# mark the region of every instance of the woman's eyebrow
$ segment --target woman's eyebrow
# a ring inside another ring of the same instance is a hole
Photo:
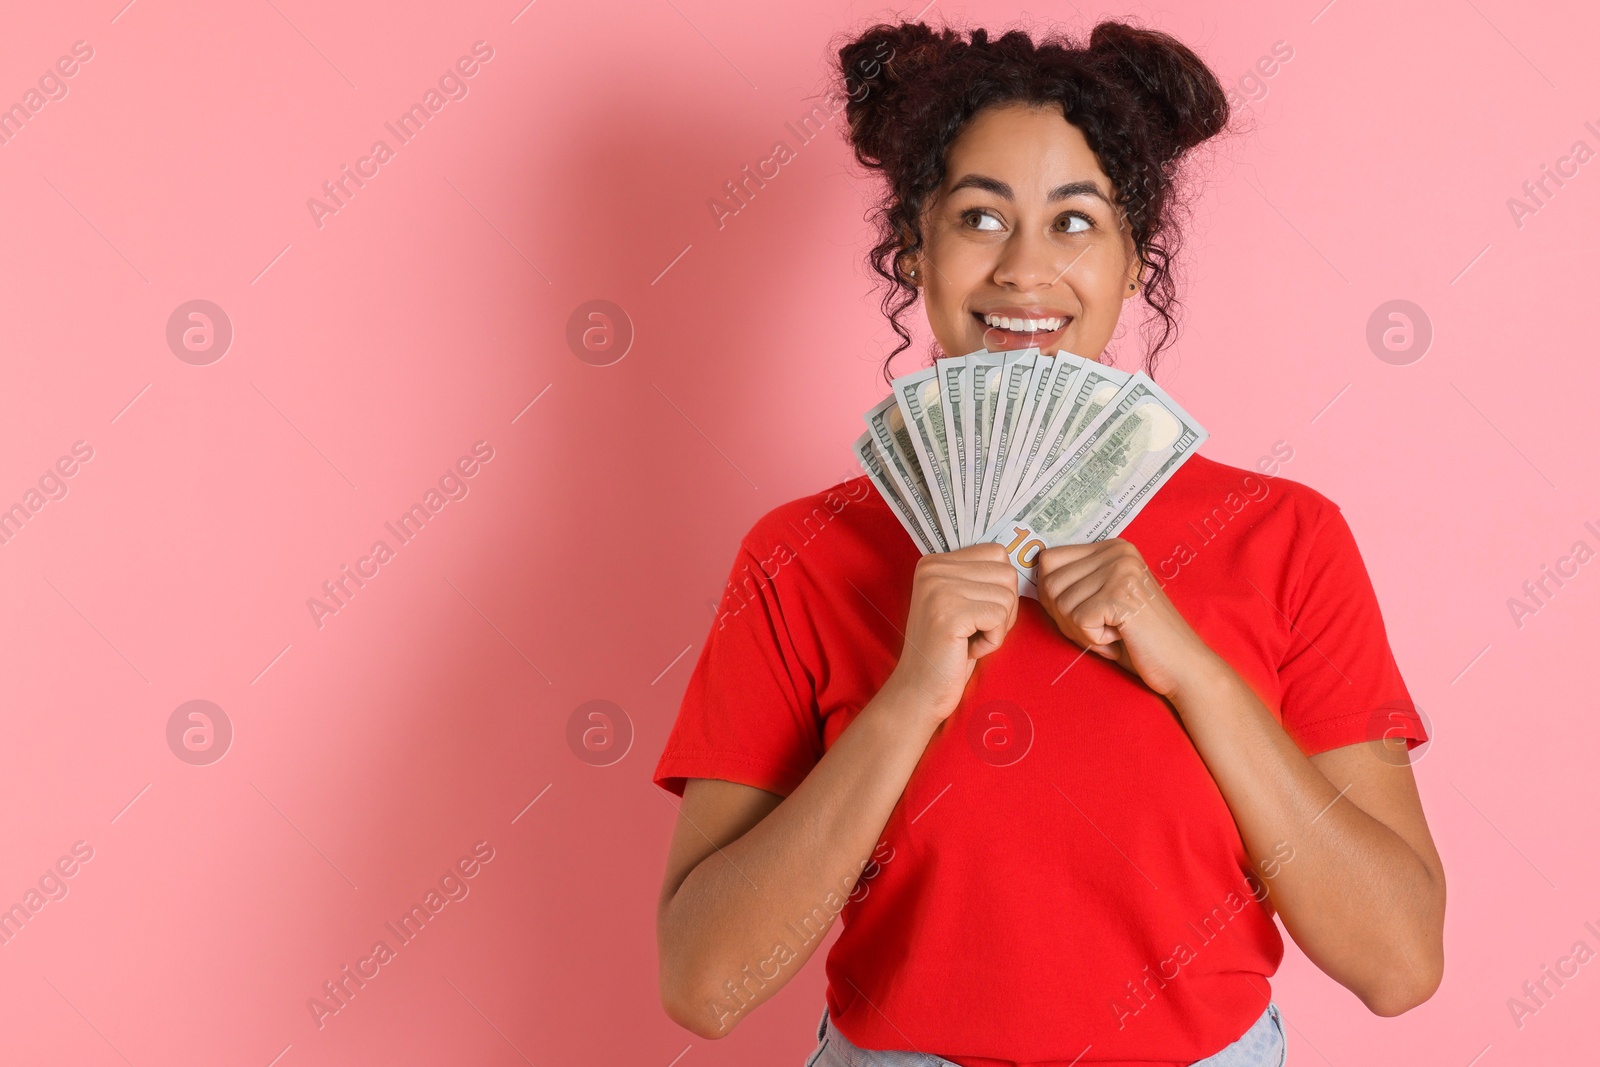
[[[950,187],[949,194],[964,188],[974,188],[981,189],[1007,200],[1014,200],[1013,190],[1007,183],[988,176],[977,174],[968,174],[959,179]],[[1095,197],[1110,205],[1110,201],[1092,181],[1082,180],[1058,186],[1048,194],[1047,201],[1052,202],[1076,196],[1085,195]]]

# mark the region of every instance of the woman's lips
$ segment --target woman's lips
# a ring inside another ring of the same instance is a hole
[[[1073,321],[1072,317],[1052,316],[1064,319],[1062,325],[1055,330],[1017,331],[992,326],[985,322],[982,314],[974,312],[973,316],[983,330],[984,347],[990,350],[1006,350],[1031,347],[1042,347],[1060,340],[1065,330]]]

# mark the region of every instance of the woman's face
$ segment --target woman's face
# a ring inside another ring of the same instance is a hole
[[[1125,299],[1134,296],[1139,270],[1134,244],[1108,179],[1080,131],[1064,119],[1059,108],[1008,103],[975,114],[947,149],[947,177],[929,202],[923,218],[924,249],[903,264],[916,271],[932,331],[946,354],[956,357],[980,348],[1007,350],[1037,345],[1046,355],[1065,351],[1096,360],[1110,341]]]

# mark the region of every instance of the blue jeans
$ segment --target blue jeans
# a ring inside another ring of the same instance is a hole
[[[819,1045],[806,1062],[806,1067],[958,1067],[950,1061],[933,1054],[908,1051],[874,1051],[857,1048],[835,1028],[825,1007],[818,1030]],[[1241,1037],[1215,1054],[1195,1063],[1190,1067],[1282,1067],[1286,1062],[1286,1039],[1276,1004],[1269,1002],[1265,1011]]]

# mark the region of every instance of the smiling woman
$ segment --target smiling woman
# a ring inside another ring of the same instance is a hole
[[[1019,598],[1017,575],[1000,544],[921,552],[863,477],[772,508],[742,539],[732,575],[773,554],[822,499],[855,499],[795,561],[743,583],[704,645],[653,780],[683,798],[657,910],[661,1000],[670,1017],[702,1037],[721,1037],[791,979],[822,940],[795,938],[792,920],[855,877],[880,841],[897,855],[864,897],[842,903],[812,1067],[1281,1067],[1288,1045],[1269,981],[1284,956],[1275,915],[1309,958],[1377,1015],[1398,1015],[1429,999],[1443,976],[1444,879],[1405,754],[1428,738],[1391,651],[1371,583],[1339,506],[1310,487],[1274,476],[1271,493],[1254,474],[1195,454],[1156,491],[1119,538],[1040,548],[1030,567],[1036,598]],[[1201,60],[1172,36],[1107,21],[1084,41],[877,25],[839,49],[839,73],[884,50],[894,57],[846,111],[856,159],[885,179],[872,266],[889,285],[883,308],[906,349],[911,337],[898,316],[920,299],[940,357],[1030,348],[1102,362],[1130,298],[1148,304],[1146,367],[1176,338],[1176,204],[1187,153],[1227,126],[1226,91]],[[994,707],[1026,728],[1029,744],[1000,761],[979,742]],[[1149,565],[1191,538],[1197,517],[1207,536],[1163,585]],[[1254,876],[1272,864],[1270,898]],[[749,963],[776,959],[783,969],[763,974]]]
[[[1101,351],[1112,337],[1124,300],[1142,291],[1154,315],[1146,369],[1153,372],[1159,353],[1176,338],[1176,291],[1170,266],[1181,237],[1174,223],[1177,167],[1189,150],[1223,130],[1230,112],[1221,86],[1194,53],[1168,36],[1115,23],[1101,23],[1082,50],[1032,41],[1018,30],[991,41],[981,28],[966,43],[955,32],[902,27],[894,31],[893,92],[865,98],[848,110],[857,161],[884,174],[888,189],[875,211],[882,238],[871,254],[875,268],[892,286],[882,307],[902,340],[890,358],[911,344],[899,317],[922,294],[930,308],[930,324],[946,353],[957,355],[978,347],[1063,349],[1082,354]],[[1049,300],[1014,301],[1018,266],[1067,284]],[[941,122],[907,123],[905,116],[941,111]],[[1007,179],[973,168],[976,158],[1006,172]],[[869,35],[840,53],[852,53],[877,46]],[[1043,206],[1037,218],[1018,213],[1024,203]],[[963,303],[942,299],[954,291],[973,296]],[[975,271],[990,279],[987,286],[973,285]]]

